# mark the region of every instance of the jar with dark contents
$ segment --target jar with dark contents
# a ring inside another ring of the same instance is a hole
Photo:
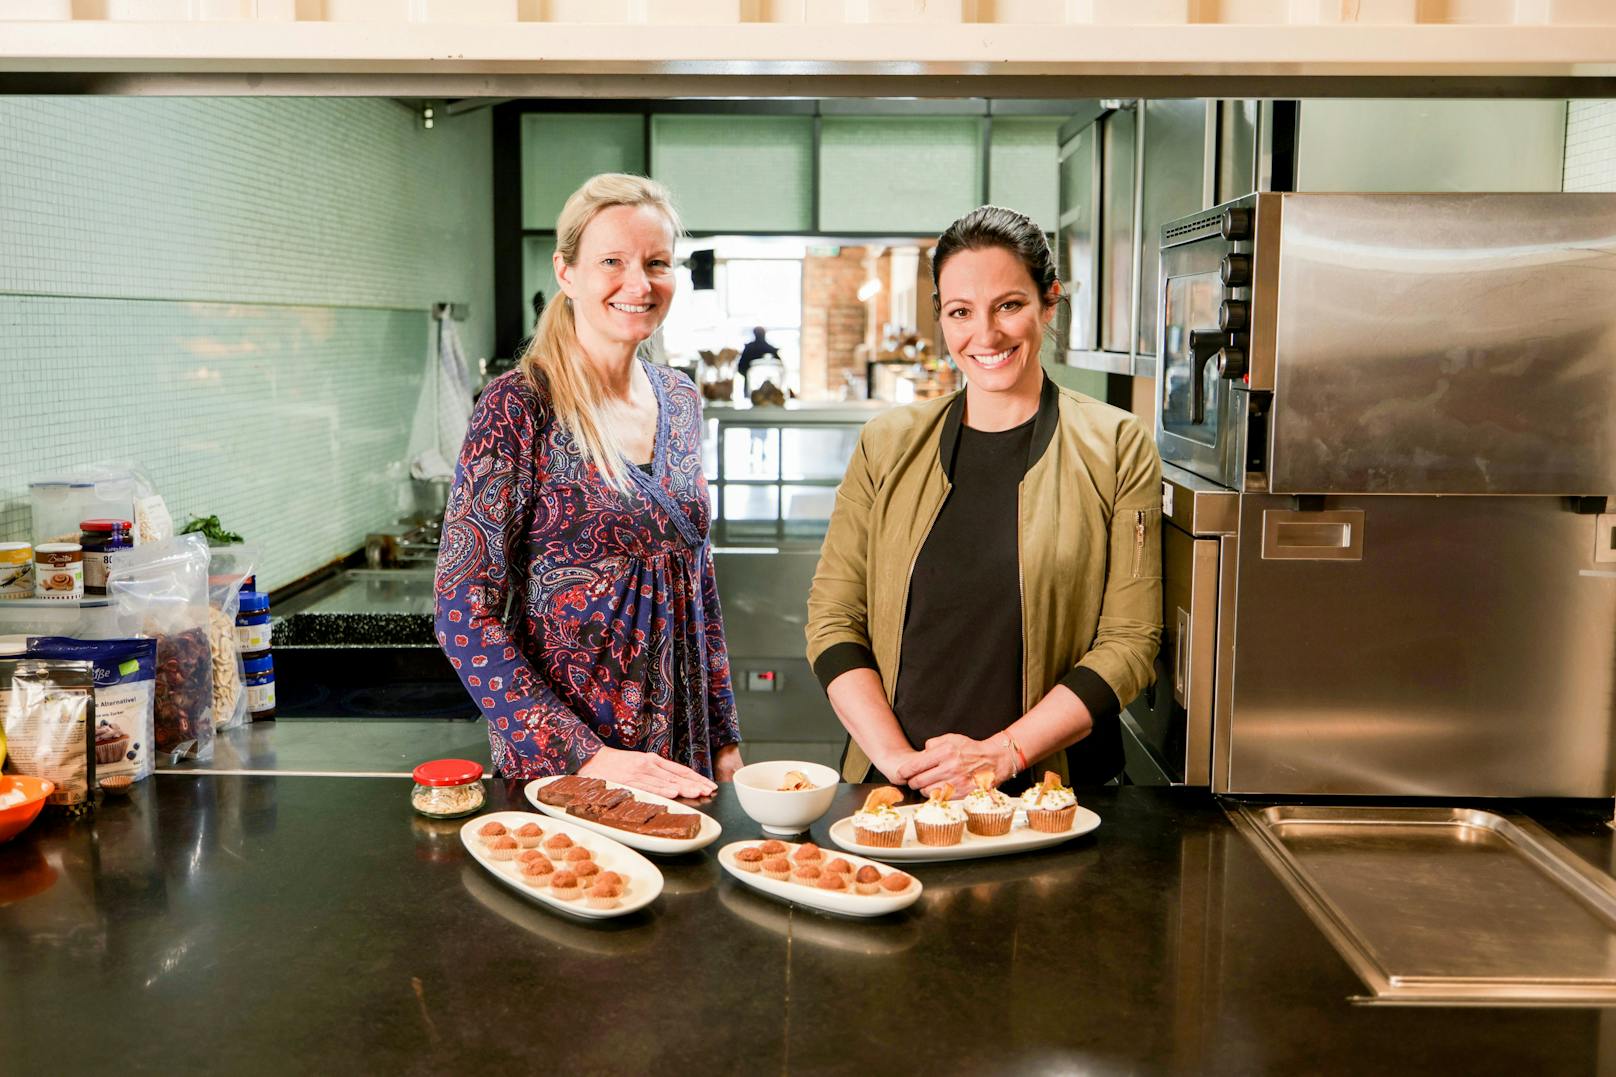
[[[481,809],[487,800],[482,781],[483,766],[473,761],[461,759],[442,759],[421,764],[413,770],[414,786],[411,795],[411,804],[420,814],[434,818],[452,818],[473,813]]]
[[[108,519],[91,519],[80,522],[80,544],[83,554],[84,594],[98,596],[107,594],[107,566],[109,557],[117,550],[131,549],[133,545],[132,536],[132,521]]]

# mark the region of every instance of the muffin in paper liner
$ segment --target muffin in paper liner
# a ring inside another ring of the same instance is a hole
[[[1026,813],[1029,827],[1034,830],[1046,833],[1059,833],[1070,829],[1074,823],[1077,805],[1072,804],[1063,808],[1055,809],[1028,809]]]
[[[921,844],[929,846],[949,846],[957,844],[962,840],[965,828],[965,821],[946,824],[923,823],[916,818],[915,825],[916,838]]]

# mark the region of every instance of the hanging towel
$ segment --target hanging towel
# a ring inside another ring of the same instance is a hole
[[[473,405],[471,382],[453,318],[445,317],[439,321],[437,380],[437,411],[436,420],[439,452],[448,460],[457,459],[468,428]]]

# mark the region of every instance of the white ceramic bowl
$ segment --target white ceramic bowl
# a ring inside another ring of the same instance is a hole
[[[804,831],[827,811],[835,795],[840,776],[833,768],[820,764],[800,761],[779,760],[749,764],[734,773],[733,781],[742,809],[766,832],[779,835],[794,835]],[[814,788],[797,791],[779,791],[786,772],[798,770],[814,784]]]

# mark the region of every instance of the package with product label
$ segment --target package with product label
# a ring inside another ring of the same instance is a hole
[[[30,637],[26,643],[29,657],[87,661],[93,665],[95,712],[93,741],[98,780],[121,775],[138,782],[151,774],[154,768],[154,717],[157,641],[149,638],[86,640],[62,637]]]
[[[89,662],[21,658],[0,660],[0,712],[7,743],[6,769],[14,773],[47,779],[56,785],[47,803],[78,813],[87,812],[93,805],[92,793],[95,783],[95,758],[91,740],[94,718],[94,669]]]

